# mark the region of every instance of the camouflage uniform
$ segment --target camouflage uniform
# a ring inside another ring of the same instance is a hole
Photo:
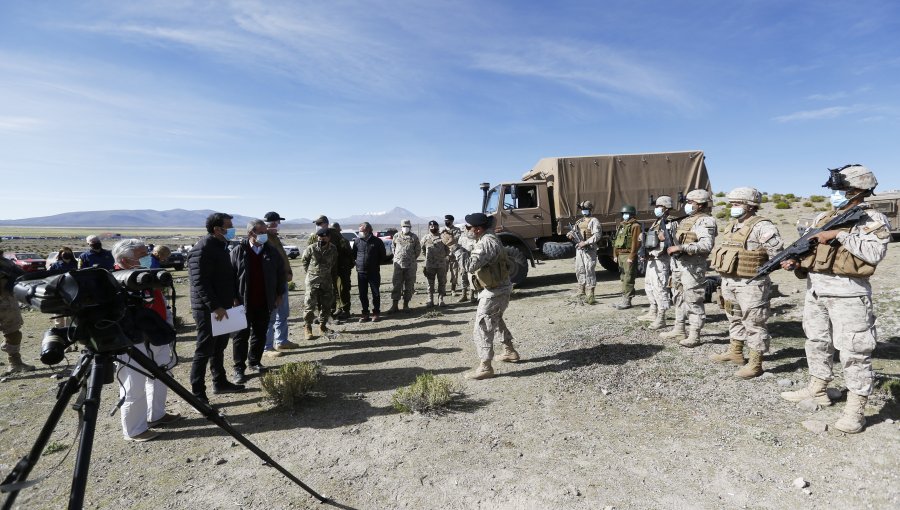
[[[668,287],[671,273],[671,257],[665,252],[664,243],[659,241],[658,248],[648,250],[646,254],[645,277],[645,292],[652,307],[660,311],[665,311],[671,307],[670,291]],[[647,236],[657,236],[661,228],[661,220],[657,220],[646,233]],[[677,225],[674,221],[667,221],[666,226],[674,239],[674,232]]]
[[[23,363],[21,358],[20,347],[22,336],[21,329],[24,323],[17,301],[12,291],[15,279],[22,271],[12,262],[0,255],[0,331],[3,335],[3,341],[0,345],[0,350],[7,353],[10,364],[8,373],[34,370],[33,366]]]
[[[456,226],[448,227],[444,226],[440,233],[442,239],[447,246],[449,251],[448,264],[448,274],[452,292],[456,292],[459,276],[460,262],[456,255],[456,248],[463,231]]]
[[[304,304],[304,319],[307,326],[311,325],[315,317],[316,312],[318,308],[320,323],[323,328],[329,318],[331,306],[335,299],[332,275],[333,269],[337,262],[337,251],[331,243],[327,243],[323,248],[316,244],[308,246],[301,257],[302,264],[306,272],[305,281],[306,292]]]
[[[598,259],[597,250],[597,243],[600,238],[600,223],[597,218],[584,216],[575,223],[574,228],[579,234],[582,240],[588,243],[582,248],[576,248],[575,267],[576,277],[579,285],[589,289],[596,287],[596,267]]]
[[[509,304],[512,287],[506,272],[506,277],[491,288],[484,288],[479,294],[479,300],[476,312],[473,336],[474,342],[479,359],[483,362],[489,362],[494,357],[493,343],[494,337],[499,334],[503,344],[511,349],[513,338],[503,318],[503,314]],[[487,233],[475,242],[470,258],[468,273],[474,275],[480,269],[491,264],[502,263],[506,263],[506,253],[500,241],[494,234]]]
[[[690,333],[689,338],[696,342],[705,321],[705,309],[704,305],[707,263],[707,257],[712,250],[717,232],[717,227],[714,219],[706,213],[700,212],[681,220],[677,232],[677,242],[682,250],[678,256],[672,257],[672,289],[675,312],[675,328],[672,333],[667,333],[664,338],[683,336],[686,322]]]
[[[405,234],[400,231],[393,236],[393,273],[392,282],[393,286],[391,296],[392,300],[398,301],[402,295],[404,302],[408,302],[411,298],[414,291],[418,256],[421,251],[421,245],[418,237],[413,233]]]
[[[335,311],[340,310],[349,314],[350,306],[350,290],[351,286],[350,277],[354,263],[352,259],[352,252],[349,243],[337,229],[328,227],[330,244],[336,251],[337,260],[331,270],[331,274],[334,298],[331,302],[328,312],[334,313]],[[317,236],[314,232],[308,239],[308,246],[313,246],[319,241]]]
[[[622,286],[623,300],[621,305],[616,307],[622,309],[629,308],[635,292],[635,282],[637,270],[637,261],[640,244],[641,225],[635,218],[631,217],[618,224],[614,239],[614,251],[619,269],[620,279]]]
[[[868,276],[843,276],[829,272],[822,272],[814,267],[809,269],[803,316],[803,326],[807,339],[805,347],[810,374],[819,379],[830,382],[833,378],[832,371],[834,350],[839,349],[845,382],[849,391],[860,396],[869,396],[873,389],[874,372],[872,366],[871,356],[876,344],[875,318],[871,297],[872,292]],[[885,256],[890,238],[889,221],[883,214],[872,209],[867,209],[867,216],[847,231],[839,233],[836,240],[842,249],[871,266],[876,266]],[[820,213],[813,224],[819,225],[830,219],[831,213]]]
[[[428,292],[432,302],[435,291],[435,279],[437,279],[437,290],[438,294],[441,299],[445,296],[448,265],[449,249],[443,240],[441,234],[433,234],[430,232],[422,238],[422,253],[425,258],[424,274],[428,283]]]
[[[476,241],[470,232],[466,232],[460,235],[458,242],[454,247],[454,255],[459,264],[461,271],[461,287],[463,291],[463,300],[466,298],[470,287],[470,279],[468,274],[470,265],[470,255]],[[474,294],[472,298],[474,301]]]

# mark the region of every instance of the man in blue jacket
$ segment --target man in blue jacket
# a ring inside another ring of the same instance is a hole
[[[354,244],[352,251],[352,256],[356,266],[359,295],[362,311],[360,322],[378,321],[380,312],[380,266],[386,259],[386,249],[383,241],[372,233],[372,227],[370,223],[364,222],[359,227],[358,239]],[[368,295],[370,288],[372,293],[373,315],[369,316],[369,302]]]

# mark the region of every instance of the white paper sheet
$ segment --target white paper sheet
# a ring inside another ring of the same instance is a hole
[[[215,319],[215,315],[211,313],[212,336],[217,336],[231,333],[247,328],[247,322],[245,309],[243,305],[240,305],[227,310],[227,318],[224,318],[220,321]]]

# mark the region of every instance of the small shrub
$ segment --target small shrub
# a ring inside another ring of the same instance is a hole
[[[786,202],[782,201],[781,202],[777,202],[775,206],[776,209],[790,209],[790,204]]]
[[[725,210],[717,212],[715,217],[719,219],[725,219],[729,216],[728,215]]]
[[[68,449],[70,445],[56,441],[52,441],[54,442],[49,443],[46,448],[43,455],[48,455],[60,452]]]
[[[319,363],[315,362],[305,361],[301,362],[293,362],[282,365],[277,369],[266,372],[261,379],[261,385],[271,401],[279,407],[293,409],[296,403],[309,393],[312,388],[317,384],[325,372],[325,368]]]
[[[808,201],[816,203],[823,202],[825,201],[825,197],[820,195],[811,195]]]
[[[726,196],[726,193],[722,191],[715,193],[716,198],[717,197],[722,197]]]
[[[763,195],[761,199],[761,203],[767,203],[770,201],[768,195],[764,194]]]
[[[784,198],[792,201],[798,198],[792,193],[788,193],[784,195]]]
[[[462,393],[459,383],[444,376],[435,377],[431,372],[418,375],[415,382],[408,386],[400,388],[393,394],[391,403],[394,409],[400,412],[423,412],[432,411],[446,407],[448,403]]]
[[[287,289],[288,287],[288,291],[296,291],[297,289],[296,283],[293,281],[289,281],[288,284]]]
[[[814,204],[812,202],[808,201],[801,204],[805,207],[814,207]]]
[[[783,195],[781,194],[774,194],[773,196],[772,194],[771,200],[777,203],[780,202],[785,201]]]
[[[726,206],[727,204],[728,203],[724,201],[720,201],[715,203],[715,206]]]

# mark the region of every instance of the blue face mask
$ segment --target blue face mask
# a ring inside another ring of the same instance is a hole
[[[261,245],[266,243],[268,238],[268,234],[263,233],[265,234],[256,234],[256,242]]]
[[[146,255],[148,256],[141,257],[139,260],[139,265],[145,268],[149,268],[151,267],[152,259],[151,255]]]
[[[663,213],[664,212],[662,207],[657,207],[654,209],[654,213],[657,218],[658,218],[662,217]]]
[[[586,216],[590,215],[590,211],[591,210],[583,209],[581,211],[584,216]]]
[[[628,213],[626,213],[622,215],[623,220],[629,220],[631,217],[632,216]]]
[[[846,195],[846,191],[842,190],[834,190],[830,198],[831,203],[833,207],[839,209],[845,206],[849,201]]]
[[[225,239],[230,241],[234,238],[236,233],[236,229],[234,227],[227,229],[225,233],[224,232],[224,237]]]
[[[689,203],[684,206],[684,210],[688,215],[692,214],[695,210],[695,208],[694,204]]]
[[[742,207],[739,206],[735,207],[731,207],[730,212],[730,216],[733,218],[738,218],[742,217],[745,213],[745,209]]]

